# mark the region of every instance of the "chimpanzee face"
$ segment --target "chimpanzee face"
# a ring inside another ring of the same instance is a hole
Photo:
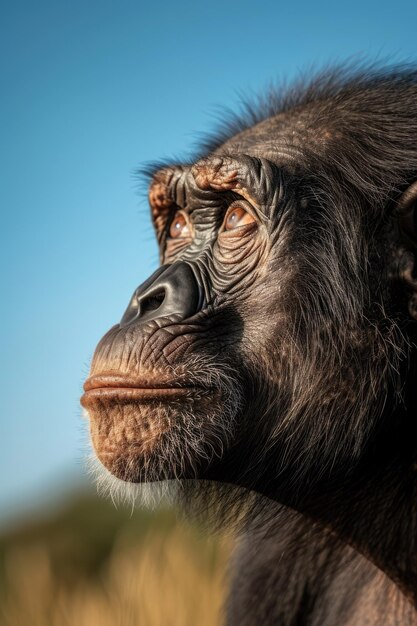
[[[95,354],[83,401],[90,414],[93,443],[101,462],[116,476],[131,481],[196,476],[221,457],[236,439],[244,411],[256,391],[248,382],[244,363],[251,353],[259,353],[261,359],[268,354],[282,306],[269,300],[273,293],[284,293],[281,275],[294,271],[282,261],[278,272],[272,272],[270,267],[277,263],[285,236],[285,205],[280,199],[282,192],[281,171],[271,163],[247,157],[221,159],[216,157],[198,163],[191,168],[173,168],[156,172],[149,194],[163,265],[136,291],[121,321],[101,341]]]
[[[396,232],[386,212],[371,221],[363,195],[346,193],[338,175],[323,176],[325,160],[302,159],[298,164],[276,145],[261,153],[266,133],[252,130],[252,143],[241,137],[191,166],[171,166],[155,172],[148,194],[163,265],[135,291],[123,318],[99,341],[81,402],[90,415],[92,440],[99,460],[113,475],[127,482],[210,477],[254,486],[261,475],[287,473],[301,477],[314,466],[322,476],[358,459],[370,433],[386,407],[389,394],[396,385],[402,343],[396,322],[387,323],[386,311],[394,305],[393,269],[398,261]]]

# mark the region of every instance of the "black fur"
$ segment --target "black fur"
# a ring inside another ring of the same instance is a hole
[[[260,151],[291,172],[288,186],[311,207],[308,215],[298,217],[298,275],[294,283],[290,336],[299,346],[301,357],[284,365],[277,354],[260,363],[256,354],[252,381],[262,372],[274,377],[272,362],[277,365],[280,377],[287,366],[289,381],[298,376],[300,385],[293,391],[298,407],[288,407],[291,417],[259,445],[259,433],[252,429],[247,438],[247,456],[251,461],[250,479],[237,459],[230,463],[241,473],[236,481],[300,511],[305,517],[271,506],[271,515],[265,514],[266,536],[249,535],[240,554],[228,611],[229,624],[417,624],[414,608],[417,597],[417,506],[416,494],[417,428],[416,324],[414,320],[415,276],[414,242],[401,238],[394,209],[402,192],[417,179],[417,69],[405,66],[388,69],[334,70],[288,89],[284,94],[272,93],[257,107],[249,106],[243,118],[235,118],[205,148],[218,154]],[[335,389],[335,402],[323,408],[329,371],[334,385],[346,383],[346,375],[353,377],[349,386],[354,396],[348,403]],[[388,575],[411,602],[395,595],[381,571]],[[282,397],[269,398],[270,407],[285,407]],[[258,381],[253,387],[271,393],[271,385]],[[271,424],[277,419],[272,408]]]
[[[109,371],[135,377],[175,376],[176,384],[203,391],[199,397],[192,390],[182,403],[126,401],[105,405],[91,401],[95,447],[104,464],[119,478],[132,482],[181,478],[180,496],[185,506],[239,526],[245,535],[234,561],[233,584],[227,611],[228,625],[343,626],[417,625],[417,294],[415,210],[417,199],[417,69],[410,65],[390,68],[338,68],[301,81],[282,93],[278,89],[224,124],[215,137],[206,141],[195,162],[149,167],[151,208],[163,263],[191,266],[203,305],[189,320],[170,314],[128,327],[115,326],[99,345],[92,368],[93,378]],[[251,227],[224,236],[225,212],[238,201],[257,217]],[[179,211],[189,224],[189,234],[181,240],[170,239],[170,225]]]

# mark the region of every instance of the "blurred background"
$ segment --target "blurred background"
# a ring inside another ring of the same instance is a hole
[[[240,100],[300,72],[345,60],[413,61],[417,59],[416,19],[417,7],[414,1],[354,0],[348,3],[225,0],[161,2],[118,0],[10,2],[0,1],[0,124],[1,295],[0,532],[0,625],[212,625],[221,623],[220,608],[227,590],[227,560],[233,542],[231,537],[207,537],[199,529],[178,520],[174,511],[165,507],[157,511],[130,511],[98,497],[84,467],[89,452],[88,428],[77,404],[93,350],[102,334],[120,318],[133,290],[157,266],[157,253],[143,189],[139,187],[134,170],[149,161],[167,157],[186,158],[198,143],[199,134],[214,129],[223,107],[238,111]]]

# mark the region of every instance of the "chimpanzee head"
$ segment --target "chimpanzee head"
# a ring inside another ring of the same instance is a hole
[[[410,347],[415,331],[416,304],[414,203],[417,193],[417,72],[406,68],[393,71],[325,74],[279,98],[274,96],[254,114],[234,123],[191,164],[170,164],[153,172],[149,188],[149,198],[162,266],[134,292],[123,318],[103,338],[96,349],[82,402],[90,416],[92,441],[100,462],[117,478],[134,483],[171,479],[210,478],[257,489],[277,479],[298,486],[329,480],[357,466],[380,431],[391,427],[400,407],[405,417],[412,401],[407,381],[415,348]]]

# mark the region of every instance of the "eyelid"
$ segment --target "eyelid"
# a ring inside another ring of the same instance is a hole
[[[252,206],[247,200],[243,199],[237,198],[227,206],[226,210],[223,216],[222,223],[220,228],[219,233],[228,233],[234,230],[238,230],[239,228],[252,227],[255,225],[258,226],[260,222],[256,212]],[[226,230],[225,226],[226,224],[226,216],[236,208],[240,208],[244,210],[254,221],[248,224],[244,224],[240,226],[238,226],[234,229]]]
[[[257,215],[255,209],[250,202],[240,195],[239,197],[235,198],[227,207],[227,208],[226,212],[232,208],[235,207],[240,207],[247,211],[250,214],[256,219],[257,219]]]

